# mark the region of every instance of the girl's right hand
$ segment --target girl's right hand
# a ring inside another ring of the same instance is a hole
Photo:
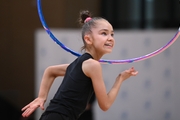
[[[41,98],[37,98],[30,103],[24,107],[23,106],[22,111],[24,111],[22,114],[23,117],[28,117],[39,107],[43,110],[44,110],[44,106],[45,100]]]
[[[124,81],[125,80],[132,76],[136,76],[138,73],[139,72],[135,70],[134,67],[131,67],[131,68],[122,72],[118,77]]]

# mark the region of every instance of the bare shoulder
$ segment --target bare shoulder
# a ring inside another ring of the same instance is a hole
[[[93,68],[99,66],[100,66],[100,65],[99,61],[97,61],[93,59],[89,59],[85,61],[84,60],[83,65],[84,65],[88,67]]]
[[[99,71],[100,69],[101,71],[101,66],[99,62],[100,61],[97,61],[93,59],[89,59],[85,61],[84,60],[82,67],[82,69],[86,76],[87,75],[89,77],[95,72]]]

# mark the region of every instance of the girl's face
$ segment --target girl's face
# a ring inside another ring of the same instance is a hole
[[[114,46],[114,33],[112,25],[107,21],[105,20],[100,20],[96,21],[96,23],[95,27],[94,27],[91,29],[92,33],[90,34],[90,38],[92,42],[92,45],[96,53],[101,54],[99,55],[104,55],[104,54],[112,52],[112,50]]]

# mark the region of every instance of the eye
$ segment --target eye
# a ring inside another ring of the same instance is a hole
[[[107,35],[107,33],[105,32],[100,33],[103,35]]]
[[[111,35],[113,38],[114,34],[114,33],[112,33]]]

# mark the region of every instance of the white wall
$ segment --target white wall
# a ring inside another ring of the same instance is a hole
[[[106,112],[101,111],[96,102],[94,108],[95,120],[176,120],[180,118],[180,113],[179,115],[180,107],[180,64],[179,65],[180,57],[179,53],[180,49],[180,40],[178,39],[174,44],[165,51],[158,55],[149,59],[143,61],[127,64],[120,64],[116,65],[108,64],[102,64],[103,70],[103,75],[106,86],[108,92],[113,84],[115,78],[120,72],[133,66],[139,71],[139,75],[131,78],[123,83],[122,87],[116,100],[110,109]],[[173,37],[177,30],[167,30],[145,31],[121,31],[115,30],[115,36],[116,44],[114,50],[111,54],[103,56],[103,59],[124,59],[138,57],[149,53],[154,51],[163,46]],[[36,71],[36,75],[35,82],[36,86],[35,93],[35,97],[37,96],[43,72],[47,66],[52,65],[65,63],[69,63],[75,59],[76,57],[66,52],[62,49],[55,43],[52,40],[44,30],[41,29],[36,31],[35,38],[36,66],[35,64]],[[82,44],[81,35],[80,30],[52,29],[54,35],[66,45],[70,48],[76,51],[80,51]],[[47,103],[53,96],[61,82],[63,78],[57,78],[53,85],[49,95]],[[37,110],[36,114],[37,120],[42,112],[41,110]]]

